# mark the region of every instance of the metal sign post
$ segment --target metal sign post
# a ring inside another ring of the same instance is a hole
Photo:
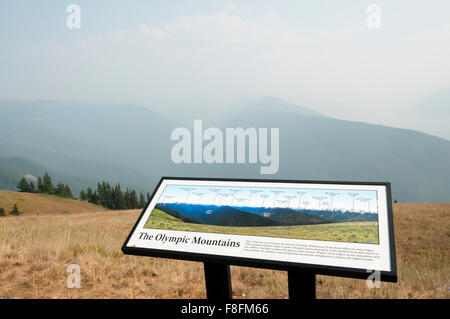
[[[230,271],[230,265],[215,263],[209,263],[205,262],[204,265],[205,281],[207,298],[211,300],[228,300],[232,299],[232,289]],[[294,300],[308,300],[316,298],[316,285],[315,274],[292,271],[288,271],[288,285],[289,299]]]
[[[213,300],[225,300],[232,299],[231,277],[230,274],[230,266],[226,264],[216,263],[211,263],[205,262],[204,265],[205,280],[206,288],[207,298]]]
[[[294,271],[288,271],[288,283],[289,299],[295,300],[316,299],[316,275],[311,273],[305,273]]]

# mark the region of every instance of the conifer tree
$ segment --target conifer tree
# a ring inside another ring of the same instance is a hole
[[[29,187],[29,192],[31,193],[35,193],[36,191],[34,183],[31,181],[30,180]]]
[[[100,203],[100,199],[98,194],[97,191],[93,191],[92,198],[92,203],[99,205]]]
[[[36,192],[39,193],[43,193],[44,191],[42,179],[39,175],[37,183],[37,187]]]
[[[124,192],[123,193],[123,198],[126,208],[129,209],[130,207],[129,189],[127,188],[128,189]]]
[[[68,198],[73,199],[74,197],[71,190],[69,185],[65,185],[64,188],[64,193],[63,197],[64,197]]]
[[[113,192],[111,187],[109,183],[107,182],[105,183],[104,181],[104,193],[106,205],[106,207],[112,209],[113,207]]]
[[[9,215],[15,216],[19,216],[20,214],[19,210],[18,209],[17,204],[14,204],[12,211],[9,212]]]
[[[101,183],[97,183],[97,192],[99,199],[99,204],[103,206],[106,206],[104,194],[104,189],[102,184]]]
[[[6,216],[4,208],[0,208],[0,217]]]
[[[54,187],[52,183],[51,177],[49,176],[47,172],[45,172],[45,173],[42,180],[42,184],[43,192],[49,194],[53,194],[54,192]]]
[[[137,195],[135,190],[132,190],[131,193],[131,208],[134,209],[138,208],[138,200]]]
[[[59,181],[55,188],[54,193],[56,195],[62,197],[64,197],[65,190],[65,186],[60,182]]]
[[[114,209],[122,210],[128,208],[124,199],[124,196],[121,190],[120,185],[118,183],[114,189]]]
[[[30,192],[30,188],[29,184],[24,176],[23,176],[19,182],[16,187],[19,191],[20,192]]]
[[[147,202],[143,193],[139,193],[139,198],[136,191],[128,188],[124,191],[122,191],[119,183],[114,186],[105,181],[97,183],[96,191],[90,187],[80,192],[80,200],[98,204],[113,210],[129,209],[144,208]],[[147,192],[147,200],[151,197]]]
[[[139,204],[139,208],[144,208],[146,204],[146,202],[143,194],[141,191],[140,195]]]
[[[91,203],[93,203],[93,192],[91,188],[92,187],[88,187],[86,193],[87,201]]]

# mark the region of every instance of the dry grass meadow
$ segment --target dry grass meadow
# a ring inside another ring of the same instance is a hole
[[[87,212],[107,211],[107,209],[103,207],[85,202],[78,201],[46,194],[37,194],[16,192],[10,191],[0,190],[0,208],[4,208],[6,213],[12,210],[14,204],[17,204],[20,212],[27,216],[33,215],[38,216],[44,215],[71,214],[77,214]]]
[[[53,214],[28,214],[18,217],[0,217],[0,296],[27,298],[206,298],[202,263],[123,255],[120,249],[123,242],[138,216],[139,211],[105,211],[65,214],[60,209]],[[425,204],[394,204],[397,259],[399,274],[399,283],[382,283],[381,289],[369,289],[364,280],[317,276],[317,298],[449,298],[450,270],[449,254],[450,242],[450,203]],[[234,298],[288,298],[286,272],[232,266],[231,271]],[[74,263],[81,267],[81,288],[66,288],[67,266]]]

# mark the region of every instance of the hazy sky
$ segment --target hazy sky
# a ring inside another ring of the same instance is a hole
[[[181,118],[201,116],[207,119],[229,112],[265,96],[275,96],[290,102],[313,108],[328,115],[348,119],[405,127],[405,114],[428,95],[450,86],[450,1],[279,1],[109,1],[2,1],[0,7],[0,99],[59,99],[83,101],[129,102],[149,107],[167,115]],[[81,9],[81,29],[69,29],[66,24],[67,5],[77,3]],[[371,29],[367,27],[368,8],[373,2],[380,8],[381,28]],[[407,122],[413,129],[416,123]]]

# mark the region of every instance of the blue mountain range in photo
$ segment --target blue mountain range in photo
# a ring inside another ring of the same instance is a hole
[[[256,207],[236,206],[224,206],[176,203],[158,203],[154,207],[168,214],[185,222],[192,223],[222,226],[248,227],[267,226],[283,226],[308,225],[347,222],[369,222],[378,221],[378,214],[336,210],[315,210],[284,208]]]

